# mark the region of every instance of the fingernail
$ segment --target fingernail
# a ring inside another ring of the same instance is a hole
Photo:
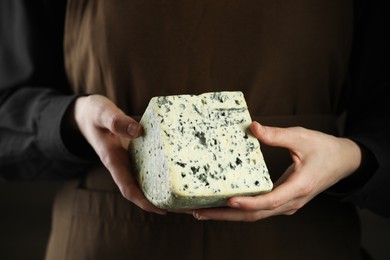
[[[199,215],[201,214],[197,211],[194,211],[193,214],[194,218],[196,218],[198,220],[209,220],[210,218],[206,216],[202,215]]]
[[[239,203],[235,202],[231,204],[231,207],[236,208],[240,208],[241,207]]]
[[[199,216],[197,219],[201,221],[210,220],[210,218],[205,216]]]
[[[154,212],[157,214],[161,215],[165,215],[168,213],[166,211],[162,211],[158,210]]]
[[[132,123],[128,125],[127,131],[130,136],[130,137],[134,138],[139,136],[141,128],[141,126],[137,123]]]

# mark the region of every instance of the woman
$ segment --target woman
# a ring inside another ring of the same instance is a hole
[[[46,259],[151,259],[155,258],[200,259],[235,259],[239,257],[265,259],[359,259],[359,225],[353,203],[342,203],[341,198],[389,216],[389,209],[382,199],[387,197],[389,140],[386,134],[389,108],[385,101],[389,96],[385,89],[384,66],[380,61],[383,49],[381,11],[377,4],[353,3],[349,1],[244,1],[228,3],[224,1],[197,1],[189,3],[172,1],[83,1],[69,0],[66,7],[64,38],[64,64],[69,86],[55,87],[57,82],[63,83],[60,49],[53,48],[57,56],[48,55],[59,68],[50,68],[50,62],[35,56],[45,47],[40,44],[53,30],[45,22],[31,25],[19,17],[35,18],[34,13],[53,14],[51,10],[60,12],[61,8],[35,10],[38,6],[20,2],[7,3],[27,16],[10,16],[19,21],[25,32],[44,24],[48,31],[28,34],[10,34],[25,37],[10,55],[17,73],[8,76],[2,85],[2,114],[13,112],[2,119],[5,149],[1,158],[2,175],[7,179],[49,177],[66,179],[76,175],[76,179],[67,183],[56,199],[54,209],[53,228]],[[151,96],[189,93],[194,94],[221,90],[240,90],[244,92],[252,117],[259,122],[251,125],[252,133],[263,143],[262,149],[276,188],[270,194],[260,196],[230,199],[227,208],[196,210],[189,214],[166,212],[151,205],[144,197],[134,180],[125,147],[128,141],[142,134],[141,127],[135,119],[141,116]],[[345,127],[340,132],[339,115],[348,111]],[[61,46],[63,34],[58,34],[54,44]],[[21,164],[16,163],[31,154],[35,155]],[[12,155],[16,162],[4,163]],[[57,74],[46,76],[53,69]],[[15,149],[15,139],[21,143]],[[12,36],[6,43],[14,43]]]

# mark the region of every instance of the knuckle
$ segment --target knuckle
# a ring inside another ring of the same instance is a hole
[[[279,199],[275,198],[271,198],[268,203],[269,207],[269,210],[274,210],[281,206],[281,201]]]
[[[90,95],[82,97],[85,102],[88,106],[94,107],[95,109],[99,107],[97,106],[96,105],[96,101],[95,103],[96,96],[94,95]]]
[[[296,127],[292,127],[292,129],[299,133],[301,133],[301,134],[305,132],[306,129],[304,127],[298,126],[294,126]]]
[[[273,128],[272,131],[267,131],[267,135],[269,140],[271,141],[275,140],[279,140],[279,139],[283,134],[283,129],[281,128]]]
[[[125,200],[130,200],[129,197],[127,189],[122,186],[120,186],[118,187],[123,198],[127,199]]]
[[[249,213],[244,216],[244,222],[254,222],[258,220],[259,220],[259,218],[258,214],[257,214],[253,212]]]
[[[108,117],[108,126],[110,131],[115,133],[116,132],[118,131],[120,124],[120,114],[118,113],[111,113]]]
[[[100,159],[103,164],[104,165],[105,165],[107,169],[110,169],[111,168],[112,162],[111,157],[109,153],[102,151],[104,152],[100,152]]]
[[[134,197],[134,193],[130,186],[126,185],[122,185],[118,187],[120,188],[119,189],[121,193],[124,198],[130,201],[132,201]]]
[[[297,194],[299,194],[301,196],[306,196],[310,194],[311,194],[312,190],[313,190],[311,186],[312,185],[300,185],[297,189]]]
[[[290,216],[295,214],[298,210],[296,209],[292,210],[291,210],[284,213],[284,215],[286,215]]]
[[[300,200],[296,201],[292,204],[290,209],[286,212],[289,213],[294,214],[305,205],[305,202],[303,200]]]
[[[295,134],[300,137],[303,137],[307,135],[307,129],[301,126],[293,126],[295,127],[290,127],[291,130],[294,131]]]
[[[126,185],[119,187],[119,189],[123,197],[127,200],[134,204],[141,209],[148,212],[153,212],[153,210],[150,206],[147,200],[145,199],[140,198],[135,190],[133,185]]]
[[[310,141],[308,137],[308,132],[306,128],[299,126],[295,126],[290,128],[294,133],[296,139],[300,140],[301,142],[309,140]]]

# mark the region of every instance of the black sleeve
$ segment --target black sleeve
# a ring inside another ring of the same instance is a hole
[[[363,181],[358,189],[351,193],[346,199],[360,207],[369,209],[384,216],[390,217],[390,97],[388,44],[386,44],[385,33],[389,39],[388,17],[385,13],[386,8],[384,5],[385,1],[373,1],[356,1],[355,10],[355,33],[351,59],[349,89],[347,93],[348,99],[347,105],[348,113],[346,124],[346,136],[357,142],[363,148],[363,164],[356,177],[350,179],[356,181]],[[343,184],[348,184],[348,178]]]
[[[0,2],[0,179],[7,180],[65,179],[79,174],[88,165],[89,159],[74,155],[64,141],[64,136],[67,136],[67,129],[64,117],[70,105],[76,96],[71,93],[65,77],[63,61],[63,30],[66,1],[52,1],[6,0]]]

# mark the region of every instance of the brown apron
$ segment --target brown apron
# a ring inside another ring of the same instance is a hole
[[[68,4],[65,39],[65,57],[67,73],[75,92],[105,94],[131,116],[141,116],[150,98],[157,95],[182,94],[226,90],[242,90],[246,98],[253,118],[265,124],[277,126],[301,126],[337,135],[337,111],[347,68],[352,35],[352,2],[335,0],[245,0],[237,1],[215,0],[150,0],[136,1],[70,0]],[[144,212],[121,197],[108,172],[99,164],[86,173],[85,179],[68,183],[58,195],[54,208],[53,227],[47,253],[47,260],[102,259],[328,259],[359,259],[360,230],[357,215],[352,205],[340,203],[339,199],[322,193],[292,216],[278,216],[252,223],[232,222],[198,221],[191,216],[182,214],[155,215]],[[291,163],[288,151],[262,145],[262,149],[274,182]]]

